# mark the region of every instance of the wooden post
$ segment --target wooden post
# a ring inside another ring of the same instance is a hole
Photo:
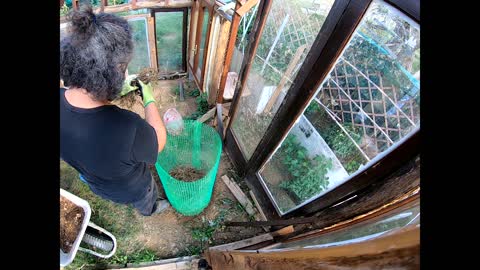
[[[302,55],[307,47],[307,45],[301,45],[297,50],[295,54],[290,62],[288,67],[284,74],[283,74],[282,78],[277,87],[273,93],[264,110],[265,113],[270,111],[277,100],[278,97],[280,93],[287,81],[288,77],[290,77],[294,69],[298,63],[301,58]]]
[[[219,34],[217,45],[215,49],[216,51],[213,70],[212,72],[212,76],[210,90],[208,100],[209,104],[216,104],[218,100],[218,95],[223,92],[219,88],[221,81],[221,76],[225,68],[224,64],[226,64],[225,60],[226,56],[227,44],[229,41],[229,36],[231,24],[228,20],[222,19],[221,20]]]
[[[241,16],[234,12],[233,16],[232,21],[230,25],[230,36],[228,40],[228,44],[227,46],[225,58],[223,62],[223,68],[220,82],[219,89],[217,96],[217,103],[223,103],[223,94],[226,83],[227,75],[229,71],[232,57],[234,51],[236,38],[241,17]],[[237,1],[235,9],[237,10],[241,5]]]
[[[148,32],[148,40],[150,52],[150,57],[151,67],[158,71],[157,53],[156,44],[155,22],[155,17],[151,16],[147,18]]]

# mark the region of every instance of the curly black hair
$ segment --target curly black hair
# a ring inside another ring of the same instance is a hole
[[[117,98],[121,90],[125,76],[125,71],[133,51],[133,46],[131,30],[126,20],[118,16],[105,13],[94,14],[91,5],[83,5],[77,10],[73,11],[68,15],[69,27],[68,35],[60,41],[60,76],[66,86],[73,87],[83,88],[92,95],[93,98],[100,101],[111,101]]]

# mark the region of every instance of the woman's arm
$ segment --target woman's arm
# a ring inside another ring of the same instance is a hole
[[[157,137],[158,143],[158,152],[162,151],[166,143],[167,134],[166,131],[164,124],[157,109],[155,105],[155,102],[149,102],[145,107],[145,116],[147,123],[148,123],[155,129]]]

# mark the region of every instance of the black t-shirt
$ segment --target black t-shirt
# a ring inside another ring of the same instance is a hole
[[[90,109],[78,108],[69,104],[65,97],[65,88],[60,90],[60,157],[82,174],[93,192],[102,197],[118,203],[133,203],[143,198],[146,194],[151,182],[151,174],[146,164],[155,164],[158,154],[158,144],[155,129],[138,115],[130,111],[122,109],[114,105],[106,105]]]

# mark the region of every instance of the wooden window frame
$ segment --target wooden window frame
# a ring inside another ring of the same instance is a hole
[[[155,39],[155,52],[157,58],[156,62],[158,67],[160,63],[158,63],[158,54],[157,56],[158,51],[156,39],[156,20],[155,13],[160,12],[183,12],[183,16],[182,21],[183,19],[182,34],[182,68],[181,72],[186,72],[187,70],[187,38],[188,32],[187,34],[188,18],[188,8],[152,8],[151,10],[150,8],[150,13],[153,20]]]
[[[233,161],[240,175],[245,177],[247,183],[258,198],[262,198],[260,204],[267,209],[276,209],[258,176],[259,171],[287,135],[297,118],[301,116],[318,88],[324,80],[349,41],[373,0],[336,0],[331,9],[292,85],[270,124],[249,160],[245,159],[233,132],[231,128],[246,79],[271,7],[273,0],[265,0],[260,2],[258,9],[259,16],[255,20],[239,75],[238,83],[229,112],[230,119],[224,140],[227,152]],[[418,129],[405,140],[392,149],[389,154],[377,159],[373,164],[357,174],[352,178],[329,192],[292,211],[280,216],[280,214],[269,216],[274,219],[303,215],[307,215],[326,208],[347,198],[353,194],[383,179],[387,175],[419,153],[420,130]],[[387,4],[391,5],[420,25],[419,0],[382,0]]]

